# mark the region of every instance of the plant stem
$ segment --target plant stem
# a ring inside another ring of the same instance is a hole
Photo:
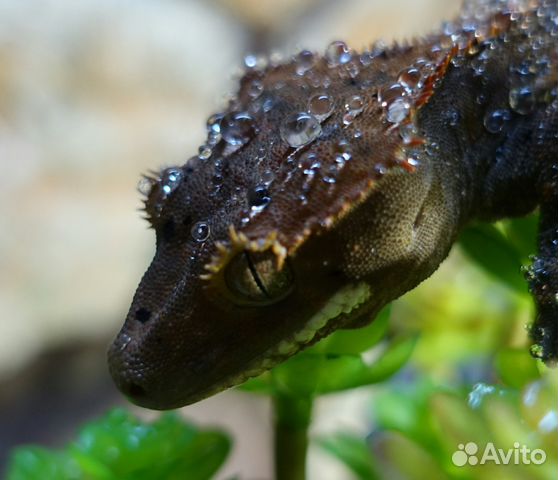
[[[295,397],[278,393],[274,397],[274,403],[275,423],[274,427],[275,457],[275,480],[305,480],[306,457],[308,442],[308,428],[310,424],[313,401],[312,397]]]

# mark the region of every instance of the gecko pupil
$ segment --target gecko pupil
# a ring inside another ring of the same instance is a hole
[[[282,299],[290,293],[294,284],[292,272],[287,263],[281,270],[277,270],[275,256],[271,251],[261,252],[251,252],[245,251],[236,256],[228,265],[225,272],[225,278],[228,289],[234,300],[240,304],[265,305],[274,303]]]

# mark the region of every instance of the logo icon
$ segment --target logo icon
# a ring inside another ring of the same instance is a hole
[[[478,447],[476,443],[472,442],[468,442],[467,444],[458,444],[458,450],[453,453],[452,457],[452,461],[456,466],[461,467],[468,463],[473,466],[478,464],[478,459],[475,454],[478,452]]]
[[[481,453],[478,445],[474,442],[469,442],[465,444],[459,444],[456,451],[452,455],[452,461],[455,466],[460,467],[467,465],[473,466],[478,465],[483,465],[491,462],[498,465],[518,464],[533,464],[538,465],[543,464],[546,460],[546,452],[541,449],[529,449],[526,445],[522,445],[518,442],[513,443],[513,448],[505,450],[501,448],[496,448],[492,442],[487,443],[483,451]]]

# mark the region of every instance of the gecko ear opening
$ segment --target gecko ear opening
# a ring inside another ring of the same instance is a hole
[[[234,302],[241,305],[263,306],[275,303],[283,299],[292,292],[294,285],[294,277],[288,262],[283,263],[282,269],[278,269],[276,257],[272,251],[268,250],[263,252],[252,252],[244,251],[239,253],[230,261],[225,270],[224,274],[226,287],[229,291]]]

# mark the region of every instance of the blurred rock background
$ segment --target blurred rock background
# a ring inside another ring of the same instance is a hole
[[[179,164],[194,153],[205,136],[205,118],[223,104],[223,95],[234,88],[234,78],[246,53],[279,51],[290,55],[298,47],[322,50],[328,42],[341,37],[358,50],[379,38],[387,40],[410,38],[428,31],[458,11],[458,0],[281,0],[0,0],[0,471],[10,445],[38,441],[56,446],[66,440],[81,422],[117,402],[123,403],[106,374],[105,349],[122,322],[136,285],[154,250],[154,237],[135,210],[141,205],[135,188],[141,172],[165,165]],[[219,424],[233,430],[237,445],[222,477],[236,473],[250,479],[270,478],[269,406],[264,402],[233,391],[186,409],[185,414],[204,423]],[[359,416],[359,393],[349,398],[331,399],[318,409],[318,431],[321,425],[352,425],[364,428]],[[329,467],[314,478],[340,480],[344,474]]]

